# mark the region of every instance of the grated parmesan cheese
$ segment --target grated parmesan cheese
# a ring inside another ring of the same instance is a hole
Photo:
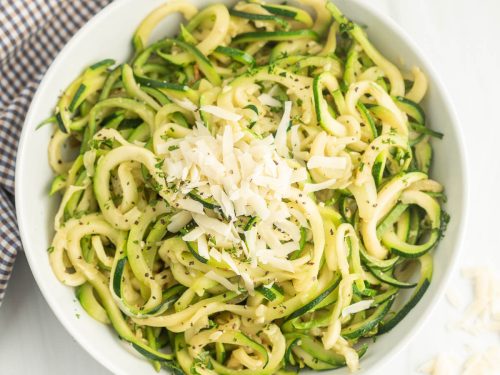
[[[460,328],[469,334],[476,335],[487,333],[495,333],[500,331],[500,317],[497,304],[500,299],[500,281],[489,267],[470,267],[462,270],[463,276],[467,278],[473,286],[473,301],[468,305],[459,321],[452,326],[456,328]],[[494,345],[485,350],[477,351],[469,356],[465,361],[460,372],[463,375],[487,375],[500,373],[500,345]],[[445,375],[458,373],[459,358],[451,360],[448,355],[440,354],[434,359],[421,366],[420,372],[433,375]],[[460,309],[464,304],[459,293],[454,289],[449,289],[446,295],[449,302],[453,307]],[[482,342],[484,334],[479,338]]]
[[[222,261],[222,257],[220,252],[216,249],[215,248],[211,248],[209,252],[210,257],[211,257],[217,261],[220,262]]]
[[[281,102],[274,98],[270,95],[266,93],[264,93],[257,97],[257,98],[261,104],[266,105],[272,107],[279,107],[281,106]]]
[[[473,268],[467,268],[462,271],[463,275],[470,280],[474,287],[474,292],[473,301],[467,307],[461,319],[457,322],[456,326],[468,332],[476,335],[482,332],[489,331],[500,328],[500,316],[497,309],[497,302],[500,298],[500,280],[497,279],[491,269],[483,267],[475,267]]]
[[[235,274],[240,275],[241,273],[236,264],[232,258],[228,253],[224,252],[222,252],[222,259],[230,268]]]
[[[292,102],[286,102],[276,139],[271,135],[261,139],[251,136],[234,123],[242,116],[216,106],[203,106],[199,109],[229,122],[219,128],[215,135],[209,132],[202,122],[197,121],[196,126],[184,138],[161,140],[154,146],[161,150],[165,162],[160,165],[172,194],[172,206],[181,211],[172,216],[168,229],[176,233],[192,219],[198,227],[183,236],[183,241],[197,241],[199,254],[205,258],[225,262],[233,272],[241,277],[248,291],[253,292],[254,284],[250,273],[244,271],[240,265],[244,262],[251,268],[257,268],[259,264],[279,270],[293,273],[301,263],[288,261],[288,255],[299,248],[301,226],[309,229],[308,214],[291,200],[293,185],[308,178],[307,169],[302,165],[288,163],[287,131],[290,121]],[[242,217],[256,217],[260,219],[243,236],[235,224]],[[221,217],[207,214],[203,199],[208,199],[220,208]],[[184,100],[176,103],[189,110],[197,110],[192,102]],[[324,188],[330,181],[319,184],[309,184],[313,191]],[[264,95],[263,100],[274,105],[280,102],[272,102]],[[199,198],[193,199],[192,191]]]
[[[457,291],[458,290],[450,288],[446,293],[446,296],[449,303],[456,309],[461,309],[463,306],[463,301],[460,295]]]
[[[199,237],[204,234],[204,230],[201,228],[199,227],[194,229],[182,237],[182,240],[187,242],[194,241],[198,240]]]
[[[216,331],[212,333],[209,337],[210,340],[213,341],[217,340],[223,333],[222,331]]]
[[[175,203],[178,208],[188,211],[193,213],[204,214],[203,205],[199,202],[192,200],[194,199],[183,197],[185,198],[176,201]]]
[[[287,140],[287,130],[289,126],[291,113],[292,103],[291,101],[286,101],[284,104],[284,113],[276,131],[276,135],[275,139],[276,149],[279,155],[283,157],[286,157],[288,153]]]
[[[202,234],[197,240],[198,251],[199,255],[207,259],[209,258],[209,252],[207,240],[205,234]]]
[[[188,99],[187,98],[183,98],[182,100],[177,99],[172,97],[171,100],[176,104],[182,108],[192,112],[194,112],[198,110],[198,107],[192,102]]]
[[[455,369],[447,355],[441,354],[435,358],[422,365],[419,369],[419,372],[426,374],[433,375],[448,375],[453,374]]]
[[[492,346],[484,352],[480,353],[476,353],[470,356],[466,361],[463,368],[462,375],[483,375],[496,374],[500,373],[500,344]]]
[[[180,211],[172,216],[171,218],[171,222],[169,223],[167,227],[168,231],[172,233],[176,233],[185,226],[192,220],[192,217],[190,213],[186,211]]]

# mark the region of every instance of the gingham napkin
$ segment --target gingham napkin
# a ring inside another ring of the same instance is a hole
[[[81,28],[89,19],[112,0],[0,0],[0,305],[1,305],[14,263],[15,256],[22,247],[16,222],[14,201],[15,162],[18,143],[25,116],[38,85],[48,67],[60,50],[77,30]]]

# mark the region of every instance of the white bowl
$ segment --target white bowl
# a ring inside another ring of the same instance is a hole
[[[16,176],[16,202],[18,222],[25,251],[34,276],[46,300],[60,321],[74,338],[99,362],[115,374],[155,374],[153,368],[146,360],[134,355],[121,344],[114,332],[89,317],[81,308],[75,298],[73,289],[60,284],[50,268],[46,251],[53,234],[53,219],[57,204],[56,199],[48,197],[48,187],[53,176],[47,161],[47,147],[51,133],[50,126],[36,131],[35,127],[44,119],[49,117],[59,95],[72,79],[80,73],[85,66],[108,57],[124,62],[131,54],[131,37],[135,28],[146,14],[166,0],[121,0],[113,3],[103,10],[77,33],[58,56],[44,77],[34,98],[25,122],[18,153]],[[362,4],[352,0],[336,0],[338,5],[348,17],[368,26],[369,37],[382,52],[396,62],[404,61],[407,69],[417,65],[429,76],[430,88],[424,104],[431,127],[446,134],[443,140],[434,142],[435,152],[433,175],[446,186],[448,199],[447,210],[452,216],[446,235],[435,252],[435,268],[433,282],[423,299],[399,325],[389,333],[379,337],[376,343],[371,344],[366,356],[361,360],[362,368],[358,375],[370,373],[384,364],[407,344],[428,317],[442,295],[449,277],[457,261],[463,232],[467,197],[466,170],[463,145],[458,121],[447,94],[430,63],[409,38],[393,21]],[[162,35],[170,35],[176,30],[179,19],[174,17],[162,25]],[[222,0],[190,0],[199,7]],[[336,374],[348,374],[346,368],[329,372]],[[229,4],[235,2],[230,0],[222,1]]]

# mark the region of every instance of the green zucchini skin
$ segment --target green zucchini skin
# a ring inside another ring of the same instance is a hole
[[[110,321],[105,310],[95,297],[93,287],[89,283],[85,283],[76,289],[75,294],[80,303],[85,310],[91,317],[100,322],[104,324],[109,324]]]
[[[378,135],[378,130],[377,130],[375,122],[373,118],[363,103],[359,102],[358,101],[357,108],[358,108],[365,123],[366,124],[368,125],[368,129],[370,130],[371,134],[371,139],[375,139]]]
[[[396,103],[400,109],[404,111],[410,117],[415,120],[418,124],[425,125],[426,123],[425,113],[418,103],[416,103],[406,98],[399,96],[393,98]]]
[[[269,301],[277,301],[283,300],[284,297],[283,292],[277,285],[272,285],[271,287],[267,287],[263,285],[260,285],[254,290],[264,296],[264,298],[268,300]]]
[[[393,268],[396,263],[399,259],[399,257],[393,257],[388,259],[382,260],[373,257],[369,255],[362,246],[360,250],[361,259],[363,263],[367,268],[369,267],[379,269],[385,271]]]
[[[388,332],[403,320],[422,298],[425,294],[430,286],[432,280],[433,268],[433,263],[432,258],[428,255],[420,257],[421,269],[421,277],[413,293],[405,305],[390,318],[382,322],[378,330],[378,334],[383,334]]]
[[[283,7],[268,5],[262,5],[262,9],[263,8],[267,10],[271,13],[277,15],[284,16],[282,17],[294,18],[297,16],[297,12],[295,12],[292,10],[287,9]]]
[[[409,283],[400,281],[396,279],[392,276],[381,270],[373,267],[367,266],[368,270],[379,280],[384,283],[398,288],[412,288],[416,286],[418,284],[414,283]]]
[[[270,13],[278,16],[291,19],[299,22],[303,24],[307,27],[313,26],[313,21],[309,14],[302,9],[290,6],[284,5],[266,4],[262,4],[261,7],[266,10]]]
[[[290,321],[294,319],[303,315],[318,305],[330,295],[338,286],[340,282],[340,278],[336,278],[333,283],[317,296],[308,303],[303,306],[289,315],[286,319],[286,321]]]
[[[415,145],[415,156],[417,167],[420,170],[425,173],[428,173],[431,167],[433,153],[431,145],[427,142],[420,142]]]
[[[444,134],[429,128],[424,125],[418,123],[412,122],[409,123],[411,129],[419,133],[429,135],[436,138],[441,139],[444,137]]]
[[[213,198],[204,198],[200,195],[194,190],[191,190],[188,194],[192,199],[196,201],[201,203],[204,207],[213,210],[221,210],[221,208],[216,202]]]
[[[187,245],[190,252],[199,262],[204,263],[208,263],[208,259],[205,258],[198,253],[198,245],[194,242],[186,242]]]
[[[332,351],[328,351],[324,349],[322,344],[316,340],[306,335],[302,334],[286,334],[286,340],[294,340],[298,338],[299,342],[296,347],[301,349],[316,359],[320,362],[326,364],[325,368],[326,367],[331,368],[336,368],[341,367],[345,365],[345,359],[343,356],[336,353]]]
[[[441,237],[441,207],[437,201],[432,197],[422,192],[410,192],[402,196],[409,196],[410,200],[408,202],[422,207],[426,210],[431,222],[431,226],[428,239],[423,244],[412,244],[398,237],[394,231],[389,231],[382,235],[382,242],[395,254],[407,258],[419,258],[431,250],[438,242]]]
[[[323,344],[319,342],[315,339],[308,335],[297,333],[285,334],[287,341],[287,349],[285,355],[285,359],[292,364],[296,361],[292,353],[298,358],[302,360],[309,367],[318,371],[334,369],[342,367],[346,364],[344,356],[338,354],[331,350],[324,349]],[[360,359],[367,351],[367,344],[361,345],[357,352]]]
[[[222,80],[207,57],[200,52],[196,47],[188,43],[178,40],[171,40],[172,46],[178,46],[182,48],[192,55],[200,69],[211,83],[215,85],[220,85]],[[158,55],[176,64],[175,55],[171,55],[162,53],[160,48],[156,52]]]
[[[383,235],[389,228],[393,226],[396,221],[401,215],[408,207],[409,206],[404,204],[398,203],[377,227],[377,234],[379,237]]]
[[[66,187],[66,176],[62,175],[57,175],[53,180],[51,184],[51,186],[49,194],[51,196],[62,189]]]
[[[276,21],[276,16],[272,15],[259,14],[240,11],[233,9],[232,8],[229,12],[231,16],[239,18],[242,18],[257,21]]]
[[[215,51],[216,52],[227,56],[234,60],[246,65],[253,66],[257,63],[256,62],[253,56],[239,49],[223,46],[218,46]]]

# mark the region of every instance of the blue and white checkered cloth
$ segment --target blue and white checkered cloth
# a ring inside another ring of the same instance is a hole
[[[17,253],[22,247],[16,222],[14,201],[15,163],[18,143],[25,116],[38,85],[46,70],[60,50],[77,30],[83,26],[89,19],[112,0],[0,0],[0,305],[3,299]]]

